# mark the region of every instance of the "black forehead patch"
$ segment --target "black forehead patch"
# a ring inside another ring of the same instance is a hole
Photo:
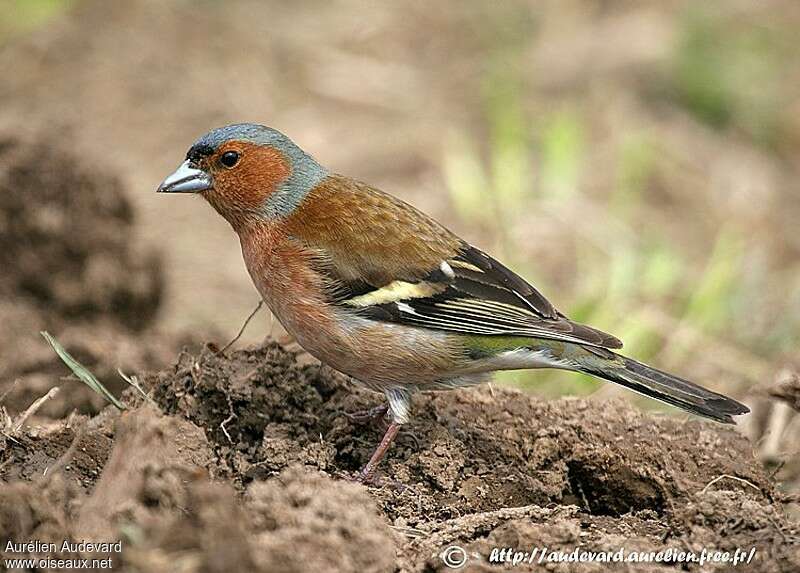
[[[185,158],[193,162],[196,162],[200,160],[213,154],[215,149],[211,146],[206,144],[201,144],[195,143],[189,150]]]

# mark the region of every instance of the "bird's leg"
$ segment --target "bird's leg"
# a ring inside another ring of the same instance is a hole
[[[355,479],[363,484],[378,485],[376,474],[377,467],[395,439],[402,424],[407,423],[409,419],[410,393],[407,388],[388,388],[385,393],[387,398],[386,408],[390,416],[391,422],[378,446],[367,463]],[[401,484],[395,484],[402,488],[406,488]]]
[[[375,407],[350,413],[346,412],[343,414],[350,420],[358,424],[365,424],[385,415],[389,408],[388,402]]]
[[[393,421],[388,428],[380,443],[373,454],[370,459],[361,471],[358,479],[363,483],[374,483],[375,473],[378,465],[388,450],[395,438],[401,425]]]

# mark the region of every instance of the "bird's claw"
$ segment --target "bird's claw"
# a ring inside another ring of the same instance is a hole
[[[385,416],[388,411],[388,404],[383,404],[369,409],[352,412],[344,412],[344,416],[356,424],[363,424],[370,423],[377,419]]]
[[[368,487],[375,487],[377,488],[388,487],[401,492],[411,488],[407,485],[395,480],[379,476],[375,473],[368,473],[363,469],[357,472],[337,472],[335,475],[343,480],[364,485]]]

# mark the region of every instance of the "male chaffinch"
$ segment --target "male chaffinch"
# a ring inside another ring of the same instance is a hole
[[[520,276],[407,203],[371,186],[329,171],[280,132],[257,124],[235,124],[209,131],[191,146],[183,163],[159,185],[159,193],[199,193],[229,222],[240,238],[244,261],[257,290],[286,330],[313,356],[387,397],[390,424],[381,443],[360,474],[359,480],[369,482],[401,425],[409,421],[411,395],[417,391],[450,389],[482,383],[496,370],[554,368],[582,372],[614,382],[645,395],[719,422],[734,423],[732,416],[747,413],[750,409],[737,401],[612,351],[623,346],[616,337],[570,320]]]

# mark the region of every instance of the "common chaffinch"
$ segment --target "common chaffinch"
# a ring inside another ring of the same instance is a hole
[[[225,126],[206,133],[191,146],[183,163],[159,185],[159,193],[199,193],[228,221],[240,238],[244,261],[259,293],[283,326],[314,357],[386,396],[390,422],[387,433],[358,478],[371,483],[377,466],[402,425],[410,420],[410,397],[417,391],[449,389],[479,384],[497,370],[553,368],[582,372],[620,384],[637,392],[718,422],[734,423],[732,416],[749,412],[742,403],[612,351],[623,346],[613,335],[570,320],[523,278],[410,205],[378,189],[326,169],[283,134],[268,127],[248,123]]]

